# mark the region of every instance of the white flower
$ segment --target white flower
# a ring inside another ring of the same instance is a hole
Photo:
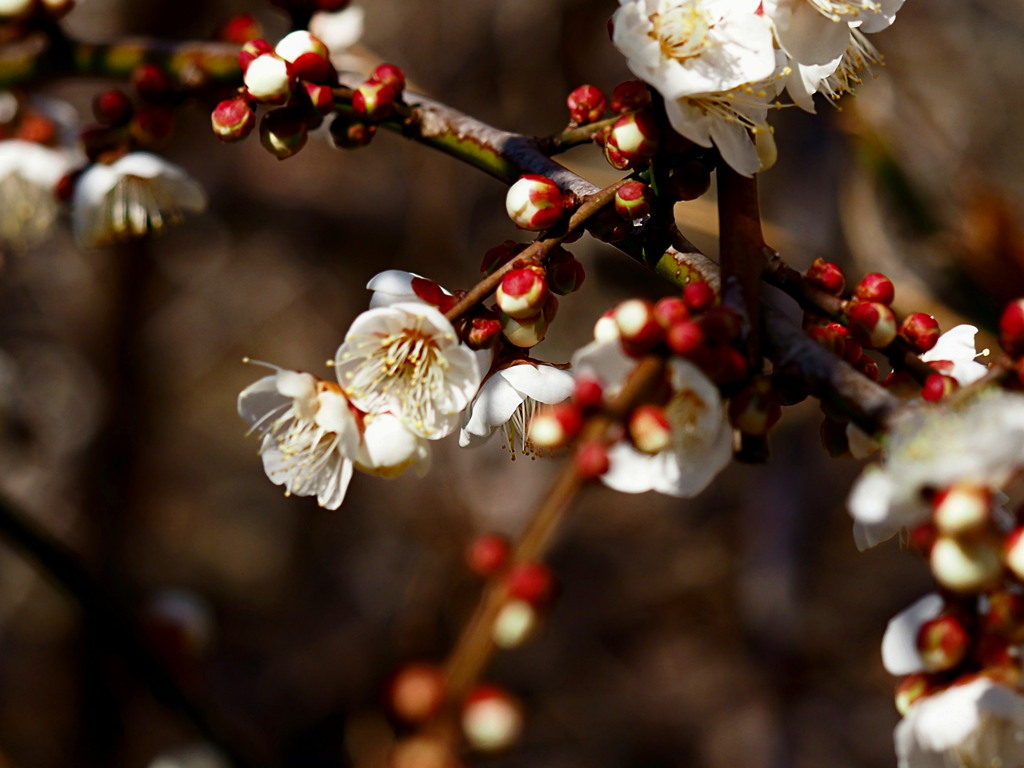
[[[360,439],[359,426],[346,398],[338,386],[307,373],[278,369],[274,374],[264,377],[242,391],[238,400],[238,413],[264,436],[261,451],[265,471],[274,484],[283,485],[289,495],[316,496],[319,505],[336,510],[344,501]]]
[[[668,377],[672,395],[664,408],[672,430],[672,447],[653,455],[642,453],[626,441],[620,441],[609,449],[610,470],[600,477],[603,483],[616,490],[629,493],[639,493],[651,490],[678,497],[692,497],[701,492],[728,463],[732,455],[732,435],[717,388],[697,367],[686,361],[674,359],[668,363]],[[622,384],[635,365],[635,361],[624,354],[618,341],[592,342],[574,355],[572,368],[579,375],[592,375],[600,381],[606,392],[613,394]]]
[[[27,248],[40,242],[49,234],[58,214],[58,201],[56,197],[56,187],[61,178],[70,171],[74,160],[72,153],[50,148],[34,142],[13,139],[0,141],[0,240],[19,249]]]
[[[414,434],[431,439],[438,439],[451,433],[458,424],[460,415],[476,393],[483,375],[480,359],[473,351],[461,343],[452,325],[437,309],[422,303],[400,302],[390,306],[373,308],[356,318],[337,352],[335,364],[342,387],[355,406],[368,413],[391,412]]]
[[[530,361],[511,365],[495,372],[487,379],[465,413],[460,434],[460,446],[475,447],[482,444],[499,426],[503,429],[508,448],[513,458],[517,449],[525,455],[534,452],[527,435],[530,421],[539,404],[555,404],[566,400],[574,390],[574,378],[569,372],[544,364],[537,364]]]
[[[396,477],[412,466],[416,466],[418,476],[425,474],[429,466],[429,446],[427,440],[411,432],[397,417],[389,413],[367,414],[364,418],[364,432],[356,458],[356,468],[365,473],[388,478]]]
[[[823,65],[841,58],[850,46],[851,29],[856,29],[863,33],[874,33],[886,28],[892,23],[904,0],[765,0],[763,4],[764,14],[771,21],[779,47],[798,65]]]
[[[444,312],[454,301],[452,294],[437,283],[415,273],[399,270],[386,270],[373,277],[365,287],[373,292],[370,302],[370,309],[405,302],[423,302],[438,307]]]
[[[688,95],[725,91],[769,77],[776,67],[771,29],[766,19],[758,13],[759,0],[620,0],[620,7],[612,17],[614,45],[627,57],[627,65],[632,72],[659,91],[667,101]]]
[[[882,641],[882,654],[883,666],[892,675],[905,675],[925,671],[926,668],[917,645],[917,637],[922,624],[936,618],[942,613],[946,602],[938,593],[930,593],[903,610],[888,622]]]
[[[363,8],[357,5],[351,5],[341,11],[333,12],[318,12],[312,15],[308,30],[326,45],[333,65],[339,70],[354,69],[356,63],[348,53],[349,49],[357,43],[363,35],[365,13]]]
[[[971,325],[962,324],[955,327],[941,335],[933,348],[919,356],[923,362],[945,361],[952,364],[951,370],[943,372],[952,377],[961,385],[967,385],[983,377],[989,369],[975,359],[980,355],[976,350],[975,339],[978,329]]]
[[[926,405],[909,408],[892,427],[887,440],[884,465],[869,466],[855,482],[847,505],[855,521],[854,533],[858,548],[865,549],[889,538],[902,528],[916,525],[928,519],[931,510],[922,492],[938,490],[962,481],[994,488],[1001,487],[1024,463],[1024,395],[992,389],[956,406]]]
[[[132,152],[109,164],[98,163],[89,167],[78,180],[73,198],[72,222],[76,240],[85,247],[98,247],[162,231],[165,226],[180,221],[183,211],[200,212],[206,207],[206,196],[200,185],[180,168],[155,155],[144,152]]]
[[[1024,698],[1017,690],[984,677],[978,677],[969,682],[955,684],[938,693],[917,699],[895,730],[894,736],[899,768],[986,768],[1000,766],[1015,768],[1024,765]]]

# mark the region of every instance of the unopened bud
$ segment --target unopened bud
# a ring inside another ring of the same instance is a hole
[[[132,73],[132,84],[138,94],[143,98],[148,100],[159,99],[167,95],[174,88],[171,78],[165,70],[154,64],[142,64],[134,69]]]
[[[613,90],[610,101],[610,107],[613,112],[621,113],[646,108],[651,102],[651,94],[646,84],[639,80],[630,80],[619,83]]]
[[[633,168],[646,163],[655,155],[659,147],[660,131],[653,116],[647,110],[623,115],[612,127],[606,139],[605,148],[606,158],[615,168],[622,170]],[[609,149],[614,150],[610,154]]]
[[[655,304],[653,310],[655,318],[663,328],[667,329],[675,324],[690,320],[690,312],[684,300],[680,297],[670,296],[658,300]]]
[[[915,673],[903,678],[897,686],[895,694],[895,706],[900,715],[905,716],[912,705],[921,698],[935,691],[936,687],[935,681],[930,675],[923,673]]]
[[[394,64],[384,63],[375,68],[370,76],[371,80],[390,86],[393,90],[397,98],[404,90],[406,86],[406,79],[403,70]]]
[[[1003,568],[997,549],[985,540],[969,541],[947,536],[939,536],[931,548],[930,557],[930,564],[933,575],[942,586],[956,593],[976,593],[994,585],[997,581]]]
[[[242,45],[249,41],[260,37],[262,33],[261,27],[255,17],[250,14],[240,14],[232,17],[225,21],[218,29],[214,36],[220,41]]]
[[[438,712],[444,702],[445,694],[445,682],[443,672],[433,665],[419,663],[407,666],[400,670],[392,681],[389,691],[388,700],[393,713],[404,721],[415,723],[425,721]]]
[[[768,379],[759,378],[732,398],[729,403],[729,415],[731,424],[745,434],[759,436],[766,435],[781,417],[781,405]]]
[[[370,143],[377,130],[377,126],[366,122],[351,115],[339,113],[335,117],[329,128],[332,141],[340,149],[355,149],[366,146]]]
[[[631,299],[620,303],[613,311],[613,318],[619,330],[619,337],[632,354],[636,354],[651,350],[663,339],[664,330],[655,317],[651,303],[642,299]]]
[[[667,346],[676,354],[682,357],[692,357],[706,348],[706,338],[704,332],[699,323],[689,320],[673,324],[667,329],[665,335]]]
[[[606,447],[598,442],[588,442],[580,445],[577,449],[574,459],[575,468],[577,473],[582,479],[589,480],[595,479],[608,471],[610,464]]]
[[[260,140],[263,147],[280,160],[293,156],[305,145],[308,137],[308,127],[300,111],[288,108],[280,108],[269,112],[264,115],[260,123]]]
[[[133,108],[130,98],[122,91],[115,89],[105,91],[96,95],[92,103],[93,112],[98,122],[104,125],[116,125],[125,123],[130,119],[133,112]]]
[[[840,296],[845,286],[845,277],[841,268],[835,264],[817,257],[805,273],[805,279],[813,286],[831,295]]]
[[[629,418],[628,429],[630,437],[634,445],[640,452],[653,455],[667,449],[672,443],[672,431],[670,423],[664,409],[653,405],[644,405],[634,409]]]
[[[615,210],[622,218],[633,221],[643,218],[649,215],[655,196],[653,191],[649,186],[638,181],[628,181],[615,192]]]
[[[541,563],[533,562],[526,562],[511,567],[504,577],[505,588],[510,596],[515,599],[524,601],[535,606],[548,602],[554,594],[554,579],[550,569]]]
[[[524,246],[511,240],[507,240],[499,245],[491,248],[486,252],[482,260],[481,266],[481,270],[485,275],[489,275],[505,264],[512,260],[515,256],[523,250]]]
[[[561,219],[565,207],[566,199],[557,184],[547,177],[533,174],[523,176],[510,187],[506,196],[506,210],[513,223],[521,229],[532,231],[541,231],[551,228]]]
[[[238,58],[240,67],[244,75],[252,61],[261,55],[273,53],[274,48],[265,39],[252,39],[242,45]]]
[[[1024,356],[1024,299],[1017,299],[1007,305],[1001,317],[999,325],[1000,331],[1000,343],[1004,350],[1013,358]]]
[[[868,301],[855,303],[849,308],[847,314],[850,324],[850,328],[855,338],[868,349],[883,349],[891,344],[895,340],[897,332],[896,316],[888,306],[879,302]]]
[[[632,230],[632,224],[626,221],[613,210],[609,208],[602,211],[590,219],[586,226],[587,231],[596,239],[609,243],[617,243],[629,236]]]
[[[467,345],[471,348],[476,350],[487,349],[494,345],[502,330],[500,321],[493,318],[472,318],[465,340]]]
[[[498,751],[512,746],[518,738],[522,728],[522,712],[518,704],[505,691],[493,686],[480,686],[469,695],[464,703],[461,718],[463,732],[470,746],[481,751]]]
[[[604,342],[618,340],[620,337],[619,328],[613,316],[614,309],[605,312],[595,323],[593,333],[595,341]]]
[[[474,574],[486,578],[496,573],[503,568],[507,560],[510,547],[507,539],[497,534],[486,534],[473,539],[466,551],[466,561],[469,568]]]
[[[549,290],[558,295],[567,295],[577,290],[582,286],[586,275],[583,265],[570,253],[558,247],[552,254],[547,263],[547,279]]]
[[[878,363],[868,354],[863,353],[853,365],[860,372],[872,381],[878,381],[880,374]]]
[[[708,309],[714,304],[716,297],[715,293],[711,286],[706,282],[702,281],[695,281],[686,285],[683,290],[682,296],[688,308],[695,313],[699,313]]]
[[[274,104],[283,103],[290,95],[295,83],[295,79],[287,62],[275,54],[261,54],[252,60],[245,72],[243,79],[245,86],[250,97],[259,102]]]
[[[926,352],[934,347],[940,335],[939,326],[935,318],[930,315],[918,312],[908,315],[901,324],[899,334],[915,352],[920,353]]]
[[[844,357],[846,342],[845,336],[839,332],[840,325],[835,323],[831,323],[826,325],[817,325],[812,327],[807,330],[807,335],[835,356]]]
[[[958,382],[952,377],[936,373],[928,376],[925,380],[921,392],[921,397],[928,402],[937,402],[950,394],[958,388]]]
[[[310,104],[315,112],[322,117],[331,114],[335,108],[335,104],[333,90],[330,86],[318,84],[311,82],[303,82],[303,86],[309,98]]]
[[[1024,594],[1006,590],[994,591],[988,595],[988,608],[983,617],[983,628],[988,633],[998,635],[1018,644],[1024,637]]]
[[[985,527],[991,518],[991,509],[992,499],[991,490],[987,487],[970,483],[957,483],[937,495],[933,501],[933,520],[940,533],[947,535],[961,535]]]
[[[316,83],[327,83],[335,78],[335,71],[330,62],[328,49],[324,42],[306,30],[300,29],[291,32],[279,41],[274,50],[278,56],[291,64],[291,69],[295,76]]]
[[[585,411],[595,411],[601,408],[603,404],[603,387],[597,379],[584,375],[576,378],[572,401],[579,408]]]
[[[516,319],[504,313],[500,313],[500,321],[502,332],[507,341],[515,346],[525,349],[535,346],[544,340],[547,331],[557,311],[557,301],[554,296],[549,294],[543,303],[541,311],[531,317]]]
[[[743,328],[743,323],[739,314],[730,308],[722,306],[713,306],[700,317],[699,321],[710,344],[714,346],[726,345],[740,338]]]
[[[854,296],[857,300],[878,302],[891,306],[894,299],[894,286],[891,280],[882,273],[870,273],[863,278],[854,289]]]
[[[507,650],[518,647],[535,634],[539,623],[538,612],[532,604],[523,600],[513,599],[501,607],[492,627],[492,638],[496,646],[502,649]]]
[[[599,120],[604,114],[607,103],[605,94],[595,86],[586,84],[578,87],[568,94],[567,103],[571,123],[578,125],[583,125]]]
[[[937,672],[949,670],[959,665],[966,655],[970,641],[970,637],[962,622],[953,616],[938,617],[924,622],[919,629],[916,642],[923,664],[928,671]]]
[[[213,131],[220,140],[226,142],[234,142],[242,140],[250,134],[256,125],[256,114],[247,100],[241,97],[221,101],[213,111],[211,115],[211,122]]]
[[[533,317],[539,312],[549,293],[543,267],[530,267],[511,270],[505,274],[495,293],[496,302],[501,311],[513,318],[519,320]]]
[[[553,449],[560,448],[566,445],[582,431],[583,423],[583,415],[578,404],[572,403],[562,403],[542,409],[532,418],[529,428],[529,441],[535,446],[542,449]]]
[[[352,94],[352,106],[356,113],[369,121],[378,122],[390,116],[394,110],[396,94],[393,88],[389,85],[382,83],[368,80],[360,85]]]

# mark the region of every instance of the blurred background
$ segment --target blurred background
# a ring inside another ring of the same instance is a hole
[[[470,453],[450,439],[436,446],[430,475],[386,481],[357,474],[342,509],[328,513],[307,498],[287,498],[264,477],[255,440],[235,413],[236,394],[263,372],[240,362],[246,356],[321,374],[352,319],[367,305],[366,280],[385,268],[413,269],[453,289],[474,284],[483,252],[517,233],[504,214],[502,184],[394,135],[380,135],[368,149],[340,153],[319,135],[295,158],[278,163],[255,140],[222,147],[210,133],[208,112],[198,107],[186,112],[164,153],[201,181],[211,197],[208,212],[146,245],[83,253],[63,234],[28,253],[5,254],[0,272],[0,490],[78,554],[115,606],[165,643],[183,626],[196,657],[172,673],[266,764],[309,768],[382,765],[393,734],[381,691],[403,662],[444,659],[477,598],[480,585],[461,563],[466,542],[482,530],[516,534],[557,468],[549,461],[510,460],[497,441]],[[589,489],[569,516],[550,558],[562,592],[538,638],[498,657],[488,676],[524,701],[528,717],[520,746],[498,757],[466,756],[469,764],[547,768],[877,767],[895,766],[890,730],[898,720],[878,649],[886,619],[930,588],[924,568],[895,542],[858,554],[843,503],[858,464],[829,458],[819,445],[819,408],[809,402],[785,411],[767,466],[732,466],[695,501]],[[1024,115],[1024,6],[1014,0],[908,0],[892,29],[872,39],[886,56],[855,98],[811,116],[790,108],[774,114],[780,161],[761,181],[771,241],[799,269],[819,255],[844,264],[853,280],[880,269],[897,281],[897,310],[934,312],[945,329],[963,320],[989,326],[1005,300],[1024,293],[1024,240],[1018,223],[1024,171],[1018,128]],[[18,551],[0,542],[0,767],[209,768],[196,731],[160,703],[112,648],[107,627],[84,614]],[[528,134],[550,134],[565,125],[564,95],[584,81],[609,89],[630,75],[604,32],[614,0],[379,0],[366,4],[366,48],[404,68],[419,89],[500,127]],[[178,0],[174,3],[87,0],[66,21],[82,37],[136,34],[202,39],[232,13],[255,12],[273,41],[285,22],[259,0]],[[568,298],[538,357],[562,363],[588,339],[593,320],[620,298],[668,291],[616,251],[586,238],[571,248],[589,271],[583,291]],[[713,254],[716,220],[712,201],[678,206],[683,231]],[[564,161],[597,183],[614,178],[595,148],[575,149]],[[46,90],[87,112],[97,82],[53,83]]]

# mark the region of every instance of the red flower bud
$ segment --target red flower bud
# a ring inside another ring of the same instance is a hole
[[[891,305],[894,299],[894,286],[891,280],[882,273],[870,273],[863,278],[854,289],[854,298],[864,301],[874,301],[887,305]]]
[[[505,566],[510,548],[508,540],[504,537],[497,534],[486,534],[473,539],[466,552],[466,561],[470,571],[479,576],[486,578],[496,573]]]
[[[683,357],[692,357],[705,349],[706,341],[705,334],[699,323],[687,320],[675,323],[668,328],[665,335],[667,346],[676,354]]]
[[[833,263],[817,258],[808,269],[805,274],[805,279],[813,286],[831,295],[841,295],[845,286],[845,277],[840,267]]]
[[[986,487],[968,483],[958,483],[940,492],[932,501],[934,524],[941,533],[947,535],[961,535],[985,527],[991,518],[990,514],[992,498],[991,491]]]
[[[384,63],[375,68],[371,74],[370,79],[389,86],[393,89],[396,97],[402,93],[406,86],[406,79],[403,70],[394,64]]]
[[[245,43],[242,47],[239,53],[239,61],[240,67],[244,75],[252,61],[259,56],[264,54],[273,53],[273,47],[265,39],[253,39]]]
[[[759,436],[766,435],[781,417],[781,405],[769,381],[763,378],[759,378],[732,398],[729,403],[729,415],[731,424],[745,434]]]
[[[250,134],[256,124],[256,116],[254,111],[247,100],[240,97],[232,99],[221,101],[213,111],[211,115],[212,128],[214,132],[221,141],[228,142],[240,141]]]
[[[173,113],[169,107],[155,106],[137,110],[129,123],[129,130],[132,136],[140,143],[144,145],[152,145],[162,142],[170,136],[173,126]]]
[[[922,623],[917,635],[917,646],[926,669],[933,672],[947,671],[955,667],[965,658],[971,638],[961,621],[952,616],[941,616]]]
[[[495,344],[501,332],[501,323],[495,318],[473,318],[470,323],[470,327],[465,340],[469,347],[477,350],[489,348]]]
[[[218,29],[215,36],[220,41],[242,45],[249,41],[260,37],[262,33],[261,28],[255,17],[249,14],[243,14],[234,16],[225,21]]]
[[[505,274],[495,293],[496,302],[501,311],[514,319],[524,319],[537,315],[549,294],[544,268],[532,266],[524,268],[511,270]]]
[[[462,729],[467,741],[473,748],[485,751],[496,751],[507,748],[516,742],[522,727],[522,714],[519,705],[501,689],[493,686],[480,686],[469,695],[464,703],[461,718]]]
[[[697,313],[703,312],[712,306],[716,300],[716,296],[714,291],[709,284],[703,281],[697,281],[690,283],[684,287],[682,296],[688,307],[692,312]]]
[[[445,698],[445,679],[442,670],[431,664],[413,664],[403,668],[396,674],[389,687],[388,701],[391,709],[398,717],[407,722],[422,722],[430,718],[440,710]]]
[[[600,409],[603,403],[603,388],[598,380],[588,376],[584,376],[576,379],[573,397],[573,402],[579,409],[592,412]]]
[[[574,463],[577,474],[583,479],[588,480],[595,479],[608,471],[610,465],[606,447],[598,442],[587,442],[579,446],[574,457]]]
[[[643,111],[624,114],[612,127],[606,139],[605,147],[606,159],[616,168],[620,170],[637,167],[646,163],[655,155],[659,147],[660,131],[654,118],[649,112]]]
[[[523,250],[525,246],[512,240],[507,240],[499,245],[491,248],[485,253],[481,265],[481,270],[485,275],[489,275],[502,266],[510,261],[519,253]]]
[[[847,314],[850,324],[850,328],[855,338],[868,349],[882,349],[888,346],[896,339],[897,327],[895,316],[888,306],[879,302],[866,301],[853,304],[848,310]]]
[[[648,216],[655,198],[654,192],[649,186],[638,181],[628,181],[615,192],[615,210],[622,218],[634,221]]]
[[[630,80],[619,83],[613,90],[610,102],[610,107],[613,112],[621,113],[646,108],[651,102],[651,94],[646,84],[639,80]]]
[[[1024,356],[1024,299],[1018,299],[1008,304],[1001,317],[999,325],[1000,329],[1000,343],[1006,352],[1013,358]]]
[[[96,95],[92,103],[93,112],[98,122],[103,125],[118,125],[127,122],[133,114],[133,107],[130,99],[124,92],[116,89],[102,92]]]
[[[337,113],[329,128],[333,143],[339,148],[346,149],[356,149],[368,145],[377,131],[377,126],[351,116]]]
[[[583,415],[579,405],[575,403],[562,403],[545,408],[538,412],[531,421],[529,429],[529,439],[532,444],[541,449],[555,449],[565,446],[580,433],[583,427]]]
[[[582,286],[586,275],[583,265],[564,249],[558,248],[549,257],[547,267],[547,279],[549,290],[558,295],[567,295],[577,290]]]
[[[554,579],[549,568],[537,562],[525,562],[511,567],[504,577],[504,583],[509,596],[515,599],[521,600],[535,606],[542,605],[552,598],[554,590]]]
[[[637,408],[631,413],[628,423],[628,431],[633,444],[640,452],[653,455],[667,449],[672,443],[672,432],[671,425],[663,408],[653,405],[644,405]]]
[[[295,85],[295,79],[290,66],[285,60],[272,53],[266,53],[256,57],[248,64],[243,79],[245,86],[250,97],[259,102],[275,104],[283,103],[290,95]]]
[[[923,399],[929,402],[937,402],[953,392],[958,386],[956,380],[951,377],[936,373],[931,375],[926,378],[922,388],[921,395]]]
[[[555,225],[563,215],[566,199],[557,184],[545,176],[531,174],[523,176],[510,187],[506,196],[506,209],[509,216],[517,227],[530,231],[543,231]]]
[[[144,99],[158,99],[166,95],[172,90],[173,84],[169,75],[157,65],[151,64],[143,64],[135,68],[132,74],[132,83],[137,93]]]
[[[603,116],[607,103],[604,93],[596,86],[584,84],[578,87],[568,94],[567,103],[571,123],[578,125],[583,125],[599,120]]]
[[[940,335],[939,326],[935,318],[927,314],[918,312],[908,315],[901,324],[899,334],[915,352],[920,353],[926,352],[934,347]]]
[[[624,344],[633,354],[642,353],[650,350],[663,339],[664,330],[654,315],[653,308],[650,302],[640,299],[632,299],[620,303],[614,308],[612,316],[618,328],[620,338]]]
[[[690,319],[690,312],[684,300],[680,297],[665,297],[656,302],[653,310],[655,318],[663,328],[668,328],[677,323],[683,322]]]
[[[352,100],[352,106],[356,113],[362,117],[373,122],[378,122],[390,116],[394,110],[396,94],[392,86],[382,83],[369,80],[360,85],[353,93]]]
[[[854,367],[872,381],[877,381],[880,375],[880,371],[877,362],[869,355],[865,353],[854,363]]]

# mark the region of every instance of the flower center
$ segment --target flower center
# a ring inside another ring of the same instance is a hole
[[[707,10],[699,7],[698,3],[691,0],[652,16],[653,29],[652,36],[659,44],[664,56],[682,61],[699,56],[710,47],[709,33],[713,26],[712,20]]]
[[[883,59],[881,55],[867,39],[865,35],[856,29],[851,29],[850,44],[843,56],[836,71],[825,80],[822,86],[824,92],[831,100],[836,100],[848,93],[853,93],[856,87],[862,84],[861,72],[865,70],[871,72],[871,65],[881,63]]]
[[[693,435],[697,430],[701,414],[707,407],[706,402],[690,389],[675,392],[665,407],[665,412],[674,434],[679,435]]]
[[[818,12],[836,22],[847,20],[852,16],[856,17],[863,11],[878,13],[881,9],[879,3],[868,0],[808,0]]]
[[[516,444],[518,439],[519,447],[519,454],[528,455],[533,459],[542,454],[529,438],[529,425],[539,406],[538,400],[526,396],[522,403],[517,407],[508,420],[502,426],[503,432],[512,461],[516,460]]]

